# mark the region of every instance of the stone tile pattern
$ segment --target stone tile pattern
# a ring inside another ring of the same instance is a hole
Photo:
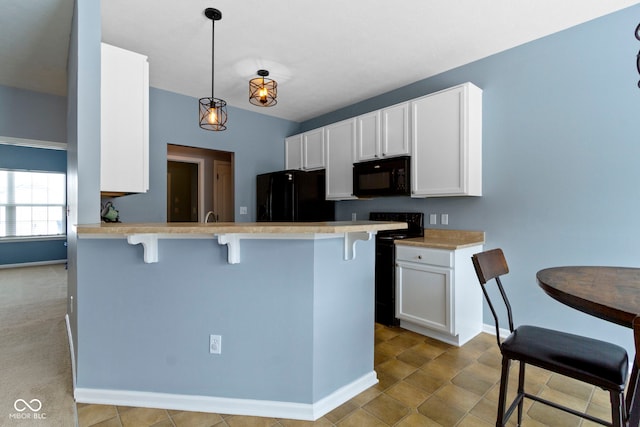
[[[376,324],[375,329],[375,368],[380,382],[314,422],[256,417],[187,412],[157,409],[78,404],[79,427],[264,427],[289,427],[322,426],[354,427],[475,426],[495,426],[499,385],[501,357],[494,336],[483,333],[461,347],[452,346],[400,328],[391,328]],[[579,410],[586,410],[593,415],[610,420],[609,398],[606,392],[577,381],[533,367],[527,367],[527,391],[537,394]],[[523,426],[586,426],[597,425],[580,418],[526,399]],[[509,386],[511,399],[517,384],[517,375],[512,375]],[[512,373],[517,374],[517,364],[513,364]],[[510,425],[516,425],[514,413]]]

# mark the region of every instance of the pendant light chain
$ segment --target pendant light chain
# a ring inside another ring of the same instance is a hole
[[[211,55],[211,97],[204,98],[200,98],[199,103],[199,126],[203,129],[213,131],[222,131],[226,130],[227,114],[226,105],[226,101],[215,97],[215,21],[222,19],[222,14],[218,9],[212,8],[208,8],[203,12],[207,18],[212,20]]]
[[[214,98],[214,74],[215,76],[214,67],[214,53],[215,31],[215,19],[212,19],[212,49],[211,47],[212,52],[211,57],[212,59],[211,64],[212,62],[211,71],[211,84],[212,90],[211,95],[212,101]]]

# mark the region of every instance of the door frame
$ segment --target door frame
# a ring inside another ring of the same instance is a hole
[[[205,214],[203,211],[204,203],[204,197],[205,165],[205,160],[202,158],[179,155],[167,154],[167,161],[173,161],[180,162],[198,164],[198,222],[204,222]]]
[[[230,202],[231,206],[231,213],[232,221],[235,221],[235,203],[234,190],[235,186],[234,181],[234,177],[233,160],[225,160],[213,159],[213,172],[214,180],[217,184],[217,176],[219,172],[219,168],[221,164],[227,165],[229,166],[231,182],[231,186],[230,190],[231,198]],[[214,203],[214,210],[220,213],[220,211],[216,203],[217,197],[216,191],[216,186],[214,183],[212,196]]]

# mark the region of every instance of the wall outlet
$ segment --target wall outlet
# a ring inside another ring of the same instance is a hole
[[[444,225],[448,225],[449,217],[448,219],[448,214],[441,214],[441,224]]]
[[[357,215],[355,212],[351,214],[351,219],[352,221],[356,221],[357,219]]]
[[[437,224],[437,214],[430,214],[429,217],[429,224],[432,225]]]
[[[210,354],[221,354],[221,335],[210,335]]]
[[[240,215],[246,215],[247,213],[247,207],[245,206],[241,206],[240,209]]]

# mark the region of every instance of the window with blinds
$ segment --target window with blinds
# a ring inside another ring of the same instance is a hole
[[[20,171],[14,170],[0,170],[0,238],[26,237],[37,236],[57,236],[66,234],[66,178],[65,173]]]

